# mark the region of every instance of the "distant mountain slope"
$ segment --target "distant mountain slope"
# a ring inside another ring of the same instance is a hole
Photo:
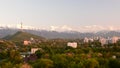
[[[4,29],[0,29],[0,38],[2,38],[8,35],[12,35],[16,33],[18,30],[17,29],[13,29],[3,28]]]
[[[30,40],[30,38],[32,38],[42,40],[46,38],[39,36],[35,35],[25,32],[17,31],[19,32],[14,33],[16,34],[10,35],[9,35],[3,38],[4,39],[8,40],[17,41]]]

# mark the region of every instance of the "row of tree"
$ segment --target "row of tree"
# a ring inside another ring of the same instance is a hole
[[[87,43],[82,44],[78,44],[78,48],[74,48],[66,46],[66,41],[63,41],[63,42],[59,40],[60,41],[50,41],[44,42],[37,44],[39,43],[34,44],[36,43],[26,46],[21,45],[23,44],[14,46],[16,44],[11,42],[5,41],[1,43],[0,44],[0,68],[21,68],[21,67],[26,65],[30,68],[120,68],[120,51],[119,42],[115,44],[108,44],[107,46],[111,45],[112,47],[113,48],[107,47],[105,48],[97,46],[98,47],[91,47],[91,45],[100,45],[100,43],[99,42]],[[28,52],[32,49],[30,48],[41,48],[41,50],[36,51],[35,54],[27,55],[27,57],[22,57],[20,53],[23,52]],[[28,59],[26,62],[25,59],[28,58]]]

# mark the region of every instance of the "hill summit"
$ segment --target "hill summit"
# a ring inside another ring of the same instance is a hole
[[[9,35],[3,38],[4,39],[14,41],[20,41],[33,39],[42,40],[46,38],[39,36],[31,34],[26,32],[20,31],[16,32],[15,34],[11,35]]]

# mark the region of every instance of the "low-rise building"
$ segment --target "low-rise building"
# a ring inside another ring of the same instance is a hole
[[[31,54],[34,54],[36,51],[42,49],[40,48],[31,48]]]
[[[77,43],[75,42],[69,42],[68,41],[67,46],[69,46],[73,48],[77,48]]]
[[[24,40],[23,44],[26,45],[32,44],[31,43],[31,42],[26,40]]]

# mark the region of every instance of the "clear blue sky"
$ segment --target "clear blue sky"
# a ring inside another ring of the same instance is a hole
[[[120,25],[120,0],[0,0],[0,24],[18,24],[22,21],[24,25],[32,26],[36,27],[40,27],[43,26],[48,27],[53,25],[57,26],[61,26],[65,25],[73,27],[87,26],[98,25],[102,26],[107,25],[117,26]]]

